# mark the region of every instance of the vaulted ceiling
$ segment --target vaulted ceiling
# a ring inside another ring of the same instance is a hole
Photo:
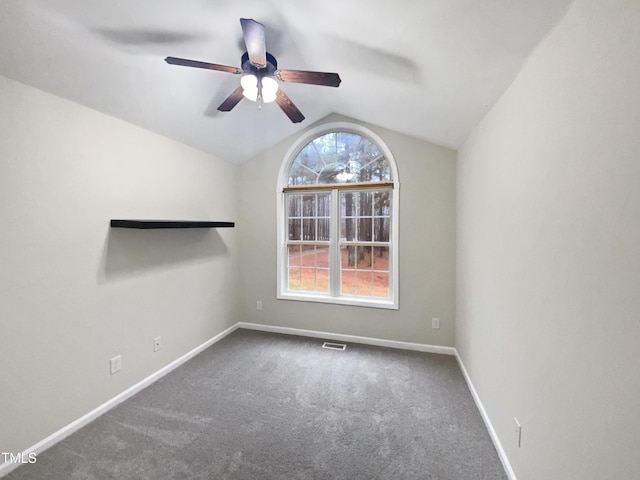
[[[458,148],[472,129],[508,87],[530,53],[564,15],[572,0],[292,0],[2,0],[0,7],[0,74],[148,129],[230,161],[241,162],[329,114],[337,113],[415,136],[447,147]],[[239,18],[253,18],[266,26],[267,50],[276,57],[280,68],[338,72],[343,80],[339,88],[284,83],[280,86],[307,118],[302,124],[292,124],[275,103],[258,107],[246,99],[229,113],[217,112],[217,107],[239,84],[238,76],[221,72],[167,65],[163,58],[172,56],[238,66],[244,47]]]

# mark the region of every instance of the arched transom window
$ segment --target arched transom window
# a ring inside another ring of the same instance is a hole
[[[355,184],[365,182],[388,182],[392,180],[389,165],[385,156],[376,145],[369,140],[356,133],[342,131],[325,133],[306,144],[296,156],[291,164],[287,186],[343,184],[348,183]]]
[[[369,131],[351,126],[347,129],[324,130],[302,138],[282,164],[286,167],[281,170],[280,211],[279,298],[317,301],[397,308],[397,182],[395,165],[388,149]]]

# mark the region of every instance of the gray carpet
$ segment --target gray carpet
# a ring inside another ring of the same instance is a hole
[[[50,479],[54,480],[157,479],[234,480],[428,480],[503,480],[507,478],[454,357],[350,344],[345,351],[323,350],[321,340],[245,330],[237,330],[181,367],[37,457],[37,463],[24,465],[7,476],[6,480]]]

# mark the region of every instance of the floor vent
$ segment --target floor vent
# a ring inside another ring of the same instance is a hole
[[[322,345],[322,348],[330,349],[335,350],[345,350],[346,348],[346,344],[342,344],[326,342]]]

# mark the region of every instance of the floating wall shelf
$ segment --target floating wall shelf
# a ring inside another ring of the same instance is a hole
[[[235,222],[203,221],[189,221],[167,220],[135,220],[113,219],[110,222],[110,227],[115,228],[144,229],[174,229],[197,228],[231,228],[235,226]]]

